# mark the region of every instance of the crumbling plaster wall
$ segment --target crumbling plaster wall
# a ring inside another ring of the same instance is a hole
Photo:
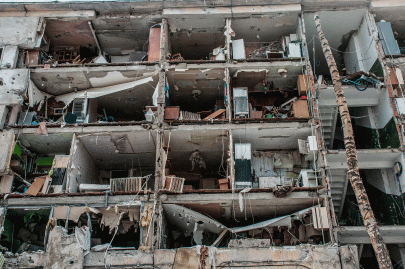
[[[0,152],[0,175],[2,174],[6,174],[8,173],[11,155],[14,149],[14,132],[12,131],[2,131],[4,132],[0,132],[0,148],[2,149]]]
[[[78,192],[79,185],[82,183],[94,184],[97,179],[99,174],[99,171],[94,162],[91,156],[81,141],[75,136],[72,143],[71,156],[70,164],[68,169],[67,188],[70,193],[74,193]]]
[[[47,250],[46,257],[44,263],[44,268],[49,269],[69,268],[72,269],[82,269],[84,261],[84,254],[82,249],[77,242],[74,234],[68,236],[65,229],[57,225],[55,228],[51,230],[49,237],[49,241],[47,246]]]
[[[75,241],[74,235],[67,236],[63,228],[57,227],[52,230],[50,244],[48,248],[48,253],[27,253],[19,255],[18,259],[8,260],[8,264],[13,263],[14,267],[17,263],[20,268],[31,268],[41,266],[45,268],[86,268],[110,266],[117,267],[121,266],[152,265],[161,269],[178,269],[182,268],[197,269],[204,268],[209,269],[218,266],[234,266],[247,268],[261,266],[260,268],[311,268],[354,269],[359,267],[357,249],[354,245],[347,246],[327,245],[323,246],[305,245],[290,247],[248,248],[221,248],[198,246],[190,248],[170,249],[163,249],[152,252],[145,252],[137,250],[131,250],[119,251],[109,250],[106,256],[104,252],[91,252],[85,256]],[[13,268],[9,266],[5,268]]]
[[[39,25],[40,21],[40,17],[0,17],[0,46],[5,45],[17,45],[23,48],[32,48],[36,46],[37,40],[37,29]]]

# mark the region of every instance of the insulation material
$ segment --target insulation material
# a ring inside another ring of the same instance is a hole
[[[29,82],[28,89],[29,105],[30,107],[34,107],[35,105],[39,104],[37,110],[38,111],[40,111],[45,100],[53,96],[39,90],[31,80]]]
[[[117,229],[119,234],[128,232],[132,227],[137,228],[139,223],[140,215],[140,208],[138,205],[134,207],[126,206],[122,208],[118,205],[116,205],[115,208],[97,209],[92,209],[92,212],[99,212],[96,214],[102,214],[102,218],[99,226],[103,229],[107,226],[109,227],[109,232],[110,234]],[[129,219],[122,219],[126,213]]]
[[[102,211],[102,217],[100,225],[102,229],[107,226],[109,227],[109,231],[110,235],[115,229],[118,229],[118,227],[120,224],[122,218],[125,213],[126,212],[122,212],[118,213],[111,209],[109,210],[107,209]]]
[[[135,87],[149,82],[153,80],[153,76],[149,76],[149,77],[137,80],[138,81],[129,82],[115,85],[111,86],[95,88],[91,88],[85,91],[75,92],[70,93],[55,97],[57,102],[62,101],[67,105],[71,103],[74,99],[83,98],[95,98],[130,89]]]
[[[141,225],[144,227],[148,226],[152,220],[153,208],[150,204],[150,206],[145,206],[143,213],[142,211],[141,220]]]

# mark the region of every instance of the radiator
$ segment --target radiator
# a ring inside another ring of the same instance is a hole
[[[165,185],[165,190],[172,191],[170,192],[182,193],[185,179],[183,178],[176,177],[172,176],[167,176],[165,182],[164,187]]]
[[[112,192],[125,191],[141,191],[142,185],[142,177],[129,177],[125,178],[116,178],[110,179],[110,184],[111,190]]]

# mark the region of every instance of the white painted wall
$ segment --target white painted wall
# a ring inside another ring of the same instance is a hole
[[[378,54],[374,37],[373,30],[373,22],[370,21],[370,17],[367,13],[363,18],[362,22],[358,30],[352,36],[349,42],[349,44],[343,57],[344,57],[345,66],[349,73],[354,73],[361,70],[365,71],[369,71],[374,64],[378,57]]]
[[[359,61],[357,46],[356,45],[358,38],[356,34],[353,34],[349,42],[348,46],[346,50],[347,53],[344,54],[344,58],[345,66],[349,73],[355,73],[355,72],[360,70],[363,68],[362,63],[362,61]],[[348,53],[350,52],[356,52],[354,53]]]
[[[380,95],[379,104],[376,106],[372,108],[373,114],[374,112],[375,128],[379,129],[384,128],[394,115],[393,111],[389,97],[388,91],[387,89],[383,89]]]

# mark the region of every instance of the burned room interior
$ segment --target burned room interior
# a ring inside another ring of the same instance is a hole
[[[140,236],[140,221],[141,217],[139,205],[125,206],[117,206],[116,208],[102,207],[91,207],[77,206],[73,207],[63,206],[55,206],[50,217],[56,225],[65,227],[67,234],[77,234],[81,232],[88,233],[90,244],[89,248],[96,248],[105,249],[109,246],[112,248],[138,249],[141,243]]]
[[[219,247],[237,247],[239,239],[260,239],[256,242],[263,247],[278,246],[292,246],[306,243],[317,244],[324,244],[329,242],[330,238],[328,225],[321,220],[323,215],[326,221],[326,211],[316,206],[312,207],[311,200],[305,201],[299,206],[292,206],[287,204],[279,203],[277,208],[268,201],[260,201],[250,198],[247,192],[243,197],[244,204],[207,204],[186,204],[182,205],[170,204],[164,204],[166,239],[164,248],[174,248],[189,247],[197,245],[209,245]]]
[[[12,253],[21,253],[27,251],[36,251],[40,250],[44,251],[46,246],[45,247],[46,228],[51,209],[49,208],[33,209],[28,210],[26,209],[9,209],[4,219],[3,229],[4,229],[0,238],[1,245],[8,248]]]
[[[201,130],[197,131],[191,130],[165,131],[165,151],[167,155],[167,159],[165,169],[166,180],[164,185],[166,189],[170,189],[171,177],[184,178],[183,191],[190,190],[198,190],[229,189],[228,170],[228,159],[229,139],[227,130]]]
[[[62,191],[62,187],[66,172],[67,160],[70,153],[70,147],[73,135],[71,134],[55,134],[40,138],[36,135],[22,134],[18,138],[14,146],[10,161],[10,167],[13,173],[5,177],[1,184],[2,190],[4,192],[26,193],[35,196],[39,194],[58,193]]]
[[[160,37],[160,29],[161,17],[151,15],[146,17],[140,16],[129,16],[131,17],[113,16],[99,17],[92,20],[92,23],[94,27],[95,33],[102,49],[106,56],[106,60],[110,63],[122,63],[147,61],[152,62],[157,60],[159,56],[156,51],[160,44],[160,39],[155,36]]]
[[[42,22],[42,29],[41,27],[42,36],[40,40],[41,44],[40,48],[35,50],[27,50],[23,56],[25,59],[25,65],[34,66],[45,64],[50,64],[54,65],[61,64],[75,64],[88,63],[101,54],[101,51],[97,41],[94,35],[94,30],[89,20],[76,20],[66,21],[49,19]]]
[[[169,61],[200,60],[210,60],[225,61],[226,57],[224,52],[225,44],[225,37],[224,33],[225,21],[224,17],[209,18],[203,15],[196,15],[194,16],[186,16],[182,18],[176,17],[178,18],[169,17],[168,22],[169,32],[168,42],[169,46],[168,51],[169,57]]]
[[[97,71],[92,72],[76,71],[70,72],[69,74],[56,72],[47,72],[35,71],[31,73],[32,82],[29,89],[29,103],[32,108],[28,113],[29,116],[25,125],[32,125],[32,121],[57,123],[64,122],[72,124],[79,123],[99,123],[133,121],[141,121],[145,120],[145,115],[148,111],[148,107],[153,107],[154,103],[153,97],[158,81],[158,77],[154,69],[144,68],[138,70],[122,72],[116,71],[109,72]],[[24,117],[25,113],[21,113],[20,117]]]
[[[292,12],[283,14],[271,15],[265,15],[249,18],[233,18],[231,21],[231,29],[234,31],[231,33],[232,59],[237,60],[262,60],[271,59],[273,60],[287,58],[300,58],[304,56],[302,43],[303,39],[299,26],[299,12]]]
[[[307,97],[307,92],[308,84],[306,76],[304,74],[304,69],[302,65],[293,63],[286,63],[286,64],[257,69],[249,68],[244,69],[230,68],[231,84],[231,89],[233,101],[233,119],[241,118],[260,119],[283,118],[310,118]]]
[[[165,120],[202,120],[212,118],[214,114],[216,119],[226,119],[225,111],[226,101],[224,85],[225,73],[225,69],[208,69],[206,70],[196,69],[181,71],[172,70],[167,73],[166,105],[165,112]]]
[[[239,128],[232,131],[232,137],[234,142],[235,178],[235,189],[252,188],[268,189],[280,186],[303,187],[316,187],[324,185],[318,170],[316,162],[313,155],[316,145],[314,145],[314,138],[311,134],[311,128],[308,126],[303,126],[298,129],[280,126],[269,126],[269,128],[256,128],[252,127],[248,129]],[[295,123],[298,127],[301,123]]]
[[[48,64],[54,66],[75,64],[75,65],[92,63],[99,64],[140,62],[145,61],[156,61],[156,46],[159,46],[160,42],[153,33],[158,24],[153,18],[148,19],[136,18],[99,18],[91,20],[60,20],[48,19],[43,22],[40,48],[35,50],[26,50],[22,56],[20,65],[34,66]],[[160,35],[160,31],[156,34]]]
[[[73,142],[71,155],[76,156],[70,163],[67,172],[67,189],[69,193],[86,192],[102,192],[106,191],[117,192],[140,192],[141,190],[152,190],[154,185],[154,179],[156,148],[156,133],[153,131],[141,131],[139,130],[130,132],[104,133],[97,135],[88,135],[78,136]]]

